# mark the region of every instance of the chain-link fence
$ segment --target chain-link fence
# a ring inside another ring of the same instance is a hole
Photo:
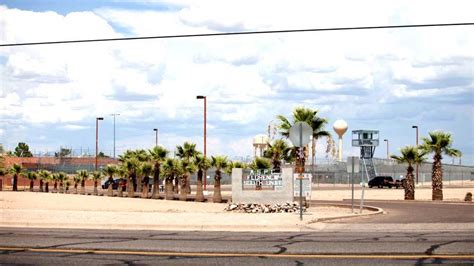
[[[314,168],[313,183],[332,184],[347,184],[351,183],[351,174],[347,172],[347,166],[346,162],[324,161],[317,163]],[[474,181],[474,167],[461,165],[449,164],[442,164],[443,170],[443,180],[448,183],[452,181],[457,183],[467,181]],[[395,179],[400,179],[405,178],[407,170],[407,164],[399,164],[393,160],[374,158],[373,161],[376,169],[377,175],[391,176]],[[418,170],[418,180],[420,184],[428,183],[431,182],[432,168],[432,163],[427,162],[419,165]],[[354,183],[361,183],[361,173],[359,172],[354,175]],[[306,165],[306,171],[311,173],[311,166]],[[359,168],[361,172],[364,167],[360,166]],[[416,165],[415,167],[414,173],[416,176]]]
[[[21,158],[11,157],[6,160],[10,160],[9,164],[16,163],[21,163],[23,167],[29,170],[35,170],[44,169],[56,172],[61,171],[71,174],[79,170],[86,170],[93,171],[95,168],[95,157],[68,157],[40,156],[29,158]],[[330,160],[318,160],[313,168],[309,163],[305,168],[306,172],[313,173],[313,184],[350,184],[351,180],[350,173],[347,172],[347,167],[346,162],[341,162]],[[443,163],[443,178],[444,182],[463,185],[464,181],[474,181],[474,166],[469,166]],[[392,176],[395,179],[400,179],[405,177],[407,164],[399,164],[392,160],[374,158],[373,161],[378,175]],[[419,164],[418,173],[418,178],[419,184],[431,183],[432,163],[428,163]],[[100,157],[97,162],[98,169],[108,164],[118,163],[118,161],[112,158]],[[207,184],[214,184],[215,169],[209,169],[207,172]],[[231,184],[231,177],[222,170],[222,184]],[[361,173],[355,173],[354,180],[355,183],[361,183]],[[196,181],[196,174],[194,174],[191,179],[193,185]],[[293,167],[290,165],[285,165],[282,167]],[[248,157],[244,160],[240,161],[248,161]],[[364,168],[360,167],[360,171]]]

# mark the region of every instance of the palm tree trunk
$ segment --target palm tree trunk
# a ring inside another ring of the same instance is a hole
[[[143,186],[142,184],[142,188],[141,197],[144,198],[148,198],[148,184],[144,184]]]
[[[43,189],[43,185],[44,183],[42,179],[40,179],[39,190],[41,192],[45,191]]]
[[[113,197],[113,177],[111,176],[109,176],[108,182],[109,180],[109,185],[107,189],[107,196],[112,197]],[[120,184],[118,188],[117,188],[118,190],[121,189]]]
[[[78,194],[78,183],[75,183],[74,186],[75,191],[74,194]]]
[[[316,145],[317,139],[313,137],[312,140],[312,150],[311,167],[311,174],[314,175],[315,158],[316,152]]]
[[[94,180],[94,189],[93,193],[94,195],[98,195],[98,191],[97,187],[98,185],[98,181],[96,180]]]
[[[141,175],[137,175],[137,192],[142,192],[142,177]]]
[[[64,184],[62,180],[59,185],[59,193],[64,193]]]
[[[173,183],[172,179],[168,178],[166,178],[165,183],[165,199],[168,200],[173,200],[174,198]]]
[[[221,187],[220,181],[221,181],[220,171],[216,171],[214,187],[213,200],[214,203],[220,203],[222,202]]]
[[[32,192],[33,192],[34,184],[34,180],[30,180],[30,186],[29,191]]]
[[[182,201],[186,201],[187,197],[187,175],[182,175],[180,179],[181,179],[181,187],[179,195],[179,199]]]
[[[123,197],[123,181],[121,181],[120,180],[119,185],[117,189],[117,196],[119,197]],[[113,196],[113,192],[112,190],[112,194]]]
[[[442,158],[440,154],[435,154],[434,159],[432,170],[432,200],[443,200],[443,185],[442,181],[443,177],[442,167],[441,160]]]
[[[173,186],[174,190],[174,193],[178,194],[179,192],[179,179],[180,178],[176,177],[174,179],[174,188]]]
[[[414,200],[415,198],[415,190],[414,179],[413,170],[414,170],[411,164],[409,162],[409,165],[407,169],[406,182],[405,191],[405,195],[404,199],[407,200]]]
[[[191,181],[191,176],[189,176],[191,175],[187,176],[186,183],[185,191],[186,189],[186,194],[191,194],[191,189],[190,185]]]
[[[203,171],[200,169],[199,168],[197,175],[197,189],[196,194],[195,201],[199,202],[203,202],[204,201],[203,188],[203,184],[202,180],[203,176]]]
[[[159,180],[159,174],[160,164],[156,163],[155,163],[153,180],[152,197],[154,199],[158,199],[159,197],[159,185],[160,187]]]
[[[80,194],[85,195],[85,180],[82,180],[81,183],[81,190]]]
[[[57,181],[54,181],[53,190],[53,192],[57,193],[58,192]]]
[[[18,179],[17,174],[14,174],[13,179],[13,191],[17,191],[17,185]]]
[[[133,198],[134,196],[134,190],[133,179],[131,175],[129,178],[129,182],[127,182],[127,188],[128,196],[129,198]]]
[[[49,191],[49,182],[45,182],[45,192],[48,193]]]

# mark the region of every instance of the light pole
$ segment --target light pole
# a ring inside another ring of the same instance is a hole
[[[99,120],[103,120],[103,117],[97,117],[96,120],[96,147],[95,164],[95,171],[97,171],[98,165],[98,122]]]
[[[389,159],[389,140],[388,139],[384,139],[384,140],[386,143],[386,147],[387,159]]]
[[[155,139],[155,146],[158,146],[158,129],[156,128],[152,129],[154,130],[156,134]]]
[[[207,100],[206,96],[200,95],[196,96],[196,99],[203,99],[204,101],[204,158],[206,158],[206,131],[207,107]],[[204,187],[204,191],[206,191],[207,176],[207,172],[205,169],[204,174],[204,181],[203,185]]]
[[[416,129],[416,145],[418,149],[419,141],[419,130],[417,125],[414,125],[411,127]],[[416,184],[418,184],[419,180],[419,165],[417,162],[416,167]]]
[[[116,134],[115,126],[116,116],[117,116],[121,115],[117,113],[113,114],[110,115],[113,116],[113,158],[116,158],[116,152],[115,154],[116,150],[116,147],[115,142],[116,144],[115,140]]]

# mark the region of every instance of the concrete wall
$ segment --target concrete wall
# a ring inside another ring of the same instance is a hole
[[[242,185],[243,172],[241,168],[234,168],[232,171],[232,202],[237,203],[251,203],[270,204],[290,202],[293,202],[293,168],[282,168],[282,179],[283,185],[282,190],[243,190]]]

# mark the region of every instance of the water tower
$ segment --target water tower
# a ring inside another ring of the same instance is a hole
[[[253,138],[254,156],[255,157],[257,157],[257,150],[259,150],[259,156],[262,157],[263,155],[263,151],[268,147],[269,137],[265,135],[261,134],[258,135],[257,135]]]
[[[346,121],[342,120],[336,120],[333,125],[333,128],[336,133],[339,137],[338,150],[338,161],[342,161],[343,143],[342,138],[345,132],[347,131],[348,127]]]

